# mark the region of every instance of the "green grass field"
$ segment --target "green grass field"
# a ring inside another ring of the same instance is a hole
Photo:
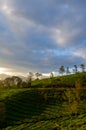
[[[80,89],[76,91],[75,89],[71,90],[63,89],[56,89],[50,88],[52,89],[46,88],[42,88],[40,89],[17,89],[1,90],[0,93],[0,124],[1,130],[86,130],[86,89]]]

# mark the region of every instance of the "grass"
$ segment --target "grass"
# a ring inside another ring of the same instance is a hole
[[[85,106],[86,98],[86,89],[81,89],[77,90],[77,94],[79,92],[80,99],[79,100],[79,101],[76,99],[76,89],[71,89],[69,94],[69,90],[65,89],[41,88],[42,89],[15,89],[1,90],[0,93],[0,124],[1,130],[86,130],[86,104]],[[77,105],[77,107],[74,103],[75,100],[78,104]],[[76,107],[73,109],[74,105]],[[74,97],[75,95],[75,98],[72,97]],[[70,98],[71,96],[71,100]],[[72,106],[72,110],[71,108]]]
[[[82,73],[80,73],[68,75],[53,77],[54,78],[49,78],[40,80],[36,80],[32,82],[32,87],[35,88],[41,88],[39,87],[44,88],[70,88],[68,87],[73,88],[74,88],[77,81],[79,81],[82,86],[85,87],[86,85],[86,72]]]

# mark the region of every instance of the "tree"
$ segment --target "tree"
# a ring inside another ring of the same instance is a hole
[[[66,71],[65,70],[64,66],[61,66],[59,69],[59,73],[62,74]]]
[[[68,66],[66,69],[66,74],[70,74],[70,71]]]
[[[7,78],[3,81],[4,87],[9,88],[10,88],[11,84],[11,78],[9,77]]]
[[[27,88],[27,82],[23,81],[22,82],[22,88]]]
[[[77,73],[78,72],[77,67],[77,65],[74,65],[74,71],[73,69],[74,73]]]
[[[41,75],[42,77],[42,74],[41,74],[37,72],[38,73],[35,73],[36,78],[37,76],[37,81]]]
[[[16,76],[12,76],[11,79],[12,80],[14,85],[18,87],[21,87],[22,83],[22,79],[20,77]]]
[[[9,88],[12,87],[16,86],[14,87],[20,87],[22,83],[22,79],[20,77],[16,76],[11,76],[13,77],[9,77],[4,80],[4,85]]]
[[[29,72],[27,79],[28,88],[29,87],[31,87],[31,85],[33,74],[32,72]]]
[[[80,66],[82,70],[82,72],[85,72],[85,66],[86,65],[82,64]]]
[[[50,73],[50,78],[53,78],[54,76],[53,72]]]

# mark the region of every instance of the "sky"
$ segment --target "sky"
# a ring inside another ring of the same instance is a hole
[[[48,73],[54,71],[58,71],[58,68],[62,65],[66,66],[65,67],[69,66],[70,68],[74,66],[75,64],[79,67],[81,63],[86,64],[86,10],[86,0],[33,0],[0,0],[0,73],[19,74],[25,74],[29,72],[33,72]]]

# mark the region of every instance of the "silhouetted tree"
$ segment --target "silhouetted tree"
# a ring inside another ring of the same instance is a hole
[[[86,65],[82,64],[80,66],[82,70],[82,72],[85,72],[85,66]]]
[[[77,67],[77,65],[74,65],[74,71],[73,69],[74,73],[77,73],[78,72]]]
[[[33,74],[32,72],[29,72],[27,79],[28,88],[29,87],[31,87],[31,85]]]
[[[68,66],[66,69],[66,74],[70,74],[70,71]]]
[[[41,75],[42,77],[42,74],[37,72],[36,74],[35,72],[35,76],[37,77],[38,80]]]
[[[50,73],[50,78],[53,78],[54,76],[53,72]]]
[[[62,74],[66,71],[65,70],[64,66],[61,66],[59,69],[59,73]]]

